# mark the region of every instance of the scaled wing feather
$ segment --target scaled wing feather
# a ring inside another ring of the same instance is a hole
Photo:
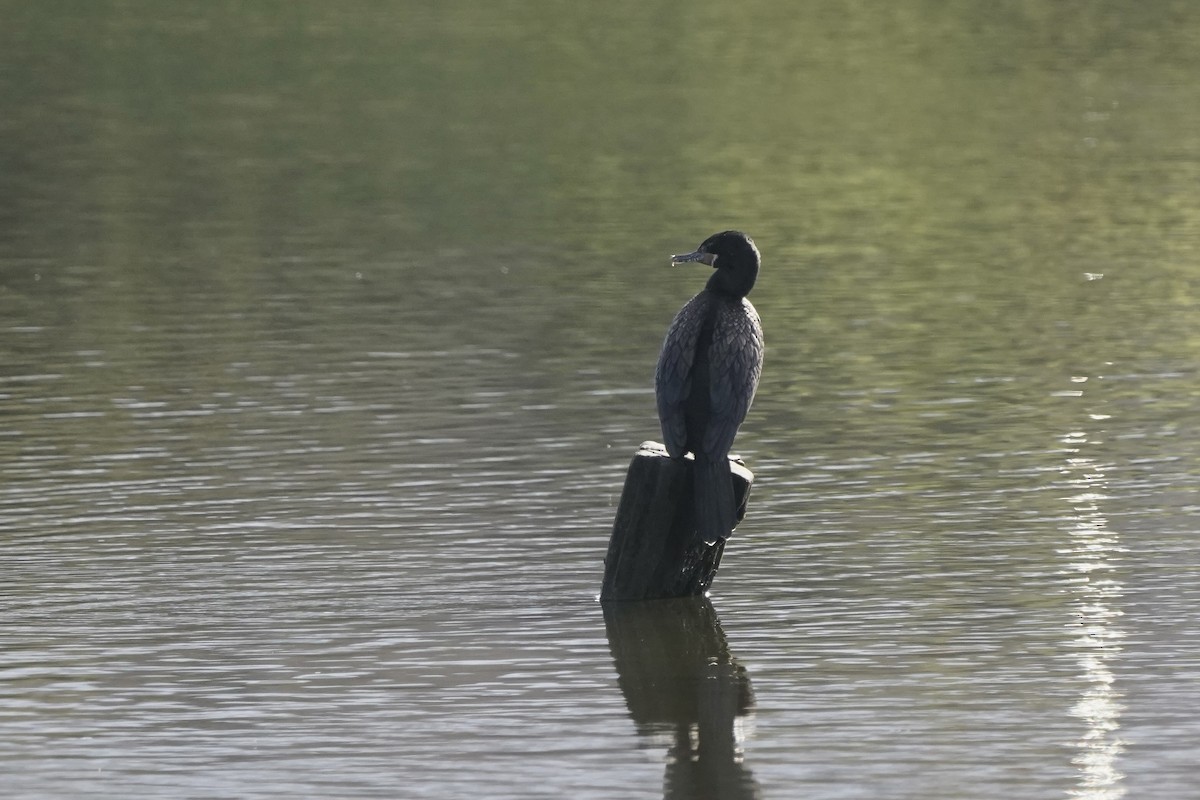
[[[704,321],[704,304],[701,295],[697,295],[684,306],[675,317],[666,335],[658,363],[655,380],[657,407],[666,449],[671,457],[679,458],[685,454],[687,438],[686,423],[684,411],[687,399],[692,389],[691,374],[696,352],[696,346]]]
[[[714,332],[710,353],[712,374],[721,376],[721,380],[713,380],[711,390],[712,415],[703,445],[706,452],[727,454],[732,446],[735,436],[751,405],[761,373],[764,348],[761,324],[756,311],[748,300],[742,299],[743,313],[723,313],[718,318],[718,327]]]

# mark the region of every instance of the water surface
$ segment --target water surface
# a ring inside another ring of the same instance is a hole
[[[1131,9],[900,3],[886,9],[752,2],[730,17],[724,5],[272,4],[164,8],[143,3],[0,6],[0,554],[0,772],[12,797],[462,797],[1187,798],[1193,790],[1200,695],[1200,551],[1196,548],[1200,213],[1200,17],[1184,5]],[[606,611],[597,602],[604,549],[628,459],[657,432],[651,384],[658,344],[675,310],[704,282],[703,270],[669,269],[666,256],[735,225],[755,236],[766,262],[753,299],[764,319],[769,353],[759,396],[735,447],[757,475],[748,518],[729,545],[710,600]]]

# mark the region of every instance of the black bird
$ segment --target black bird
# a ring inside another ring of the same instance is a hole
[[[674,319],[665,338],[656,371],[657,406],[666,448],[672,458],[683,458],[688,451],[695,455],[694,488],[697,536],[709,545],[728,537],[736,523],[736,509],[727,457],[739,427],[752,403],[762,369],[764,342],[759,315],[746,297],[755,283],[760,267],[760,255],[752,239],[740,231],[725,231],[707,238],[694,253],[672,256],[672,263],[701,262],[715,269],[703,290],[684,305]]]

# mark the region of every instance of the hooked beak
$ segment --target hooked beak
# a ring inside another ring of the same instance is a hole
[[[717,255],[709,253],[697,251],[688,254],[680,255],[673,255],[671,259],[672,264],[679,264],[693,262],[699,262],[714,268]]]

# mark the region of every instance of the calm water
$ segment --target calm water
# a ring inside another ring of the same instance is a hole
[[[1200,14],[1189,5],[791,4],[645,4],[462,3],[0,4],[0,775],[7,797],[800,798],[1191,798],[1200,775],[1200,500]],[[709,601],[604,609],[596,601],[609,529],[629,457],[657,432],[651,384],[658,344],[672,315],[707,276],[667,265],[667,255],[732,225],[754,234],[766,260],[755,296],[769,340],[766,375],[736,447],[758,479]]]

